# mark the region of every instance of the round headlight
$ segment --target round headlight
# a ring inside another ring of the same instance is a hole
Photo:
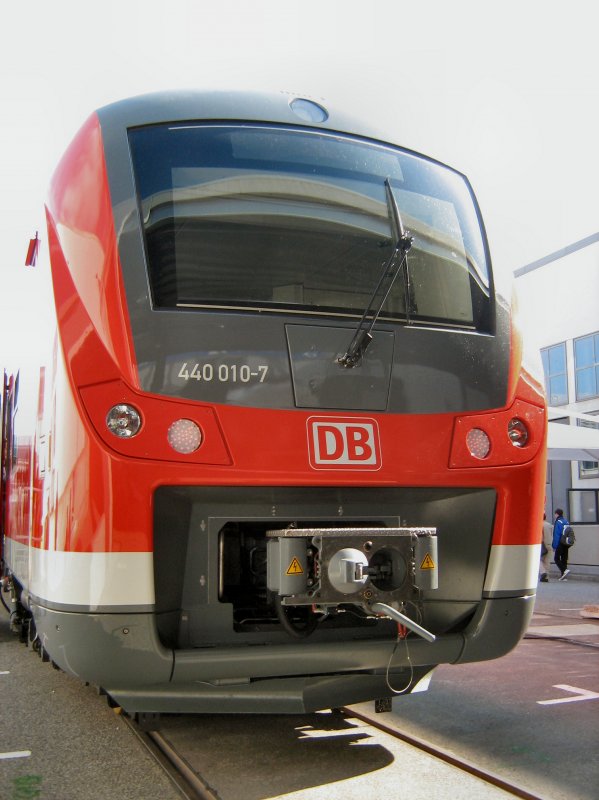
[[[512,444],[517,447],[523,447],[527,444],[529,437],[529,432],[527,427],[521,419],[517,418],[512,418],[508,424],[508,436]]]
[[[120,438],[130,438],[136,435],[139,431],[141,427],[141,417],[138,411],[132,406],[128,404],[117,404],[110,409],[106,417],[106,425],[111,433]]]
[[[489,455],[491,448],[491,442],[486,432],[481,429],[475,428],[469,431],[466,436],[466,443],[469,451],[472,456],[478,459],[484,459]]]
[[[177,452],[183,454],[189,454],[197,450],[202,442],[202,433],[200,428],[194,421],[187,419],[179,419],[172,423],[169,428],[167,434],[167,439],[170,446]]]

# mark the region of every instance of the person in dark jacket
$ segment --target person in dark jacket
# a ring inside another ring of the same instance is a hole
[[[560,543],[561,535],[564,529],[569,523],[564,517],[563,509],[557,508],[554,513],[555,520],[553,528],[552,547],[554,551],[554,561],[561,573],[559,581],[565,580],[570,572],[567,565],[568,561],[568,547]]]

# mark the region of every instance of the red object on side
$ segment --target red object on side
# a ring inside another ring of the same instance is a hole
[[[38,237],[38,233],[36,232],[35,238],[31,239],[29,242],[27,253],[25,261],[25,266],[36,266],[37,258],[39,250],[40,241]]]

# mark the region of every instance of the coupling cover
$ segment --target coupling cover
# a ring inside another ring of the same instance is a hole
[[[267,585],[270,590],[282,596],[284,605],[337,605],[351,603],[357,604],[418,602],[420,591],[438,588],[436,528],[289,528],[266,531],[267,543]]]

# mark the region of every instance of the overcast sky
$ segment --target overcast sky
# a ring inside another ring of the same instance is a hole
[[[41,224],[46,188],[55,164],[77,129],[94,109],[119,98],[159,89],[213,87],[284,89],[347,105],[354,114],[366,114],[393,131],[396,142],[443,160],[469,176],[483,210],[495,269],[503,274],[599,230],[599,64],[597,37],[599,14],[595,0],[504,0],[495,3],[478,0],[299,0],[168,0],[106,0],[94,4],[79,0],[32,1],[4,4],[0,26],[0,367],[14,363],[16,350],[29,344],[22,325],[24,309],[36,300],[36,275],[22,266],[29,239]]]

